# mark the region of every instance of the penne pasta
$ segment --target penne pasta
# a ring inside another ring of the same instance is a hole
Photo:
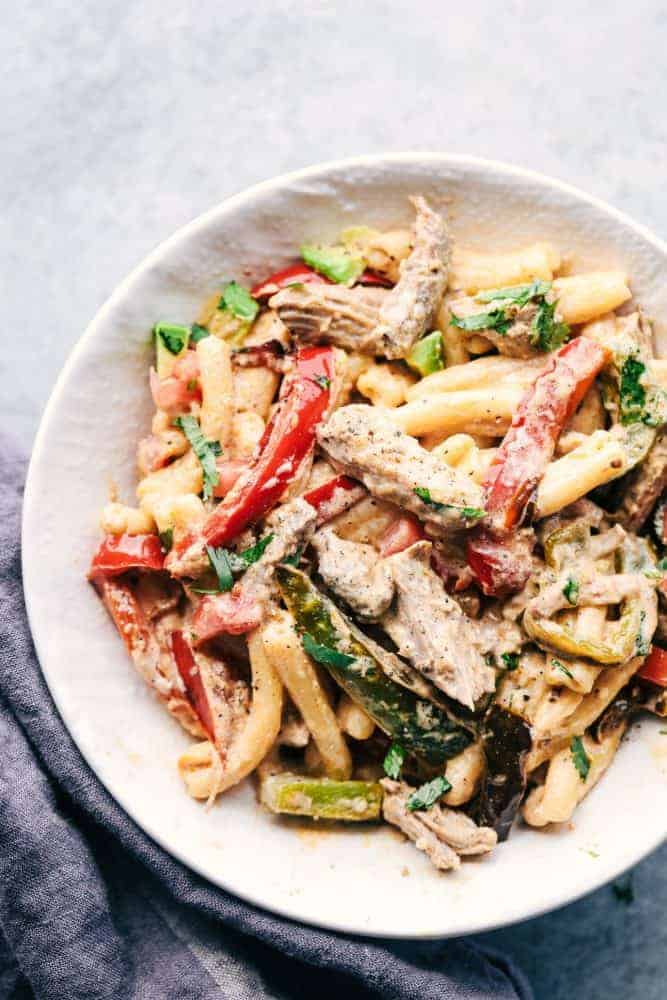
[[[480,389],[465,389],[451,392],[434,394],[408,402],[388,413],[388,419],[407,434],[418,436],[434,432],[463,433],[499,436],[505,433],[523,396],[522,388],[509,385]]]
[[[486,289],[515,285],[536,279],[551,280],[561,265],[561,258],[557,249],[551,244],[545,242],[532,244],[514,251],[494,253],[480,252],[456,247],[453,255],[448,287],[471,294]]]
[[[202,432],[207,439],[218,441],[224,450],[228,447],[232,434],[232,418],[234,407],[234,391],[230,347],[226,342],[214,337],[208,337],[199,341],[196,347],[200,370],[200,382],[202,394],[202,401],[200,415],[200,424]]]
[[[293,620],[287,612],[277,612],[262,632],[263,651],[265,655],[299,710],[318,750],[325,773],[331,777],[346,779],[350,776],[352,767],[351,756],[341,732],[341,728],[314,665],[304,651],[295,633]]]
[[[365,740],[371,737],[375,729],[375,724],[362,708],[350,699],[346,694],[342,693],[340,697],[336,713],[339,727],[346,734],[357,740]]]
[[[531,384],[537,374],[543,369],[545,362],[543,357],[524,360],[497,355],[475,359],[466,364],[462,364],[436,372],[422,379],[409,389],[406,394],[407,401],[411,401],[434,394],[463,390],[477,390],[498,385],[500,383],[509,383],[526,387]]]
[[[117,502],[111,502],[104,506],[100,519],[100,527],[103,532],[118,535],[126,533],[132,535],[148,533],[155,531],[155,521],[149,512],[140,508],[133,508]]]
[[[620,271],[601,271],[573,275],[556,279],[553,286],[554,292],[558,299],[558,311],[563,321],[569,324],[587,323],[617,308],[632,297],[627,284],[626,275]]]
[[[540,518],[548,516],[579,499],[596,487],[619,477],[626,469],[627,455],[621,439],[611,431],[599,430],[590,435],[584,442],[564,456],[548,465],[538,486],[536,504],[536,516]]]
[[[397,364],[391,362],[384,364],[372,364],[363,371],[357,380],[356,387],[361,394],[369,399],[373,405],[391,408],[399,406],[405,401],[409,389],[416,382],[416,377]]]

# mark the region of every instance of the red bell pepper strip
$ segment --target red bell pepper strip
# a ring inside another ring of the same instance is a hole
[[[485,483],[487,520],[495,529],[508,530],[518,523],[554,451],[557,440],[566,422],[576,409],[597,375],[609,358],[609,351],[591,339],[579,336],[557,351],[523,398],[510,427],[487,473]]]
[[[299,262],[275,273],[265,280],[254,286],[251,290],[252,297],[256,299],[269,297],[281,289],[291,284],[320,283],[332,283],[331,281],[304,263]]]
[[[158,536],[153,534],[131,535],[127,534],[117,535],[107,534],[102,541],[92,561],[88,579],[93,580],[98,577],[111,577],[119,575],[130,570],[141,570],[160,571],[164,569],[165,554]]]
[[[259,457],[211,514],[204,525],[203,536],[205,544],[215,547],[228,544],[250,524],[258,520],[274,507],[298,470],[300,464],[314,446],[316,428],[328,408],[330,400],[330,385],[335,376],[335,354],[331,347],[307,347],[299,350],[294,363],[294,369],[285,376],[281,390],[280,404],[274,417],[267,426],[258,448]]]
[[[387,278],[369,269],[367,269],[358,277],[357,284],[369,286],[378,286],[388,288],[393,287],[393,283]]]
[[[522,521],[538,483],[552,457],[558,437],[567,421],[582,400],[597,375],[609,358],[609,351],[594,341],[579,336],[553,354],[547,365],[524,396],[510,427],[488,471],[484,485],[486,493],[485,509],[488,515],[485,524],[471,538],[468,544],[468,562],[486,594],[495,594],[520,588],[531,570],[525,543],[520,547],[508,533]]]
[[[402,551],[419,541],[426,539],[426,535],[419,521],[409,516],[401,516],[389,525],[379,540],[380,555],[384,558]]]
[[[637,674],[637,677],[651,682],[661,687],[667,688],[667,651],[653,644],[649,655]]]
[[[303,499],[316,509],[318,513],[317,525],[318,527],[342,513],[354,505],[366,495],[366,489],[356,481],[346,476],[342,475],[327,481],[318,487],[304,494]]]
[[[215,730],[214,721],[207,695],[193,652],[181,630],[171,632],[171,641],[174,658],[180,676],[184,684],[187,696],[200,721],[210,738],[214,740]]]

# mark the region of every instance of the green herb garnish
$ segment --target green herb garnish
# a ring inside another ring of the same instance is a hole
[[[412,812],[426,810],[430,808],[445,794],[451,790],[452,786],[445,776],[438,776],[431,781],[422,785],[411,794],[407,801],[407,809]]]
[[[383,767],[386,775],[394,780],[398,780],[405,757],[405,750],[400,744],[392,743],[383,761]]]
[[[566,323],[555,320],[555,314],[557,302],[550,303],[543,299],[538,306],[532,325],[534,335],[532,339],[535,346],[548,353],[560,347],[569,339],[570,327]]]
[[[579,589],[580,589],[578,581],[574,577],[569,577],[562,591],[564,596],[570,605],[576,606],[578,601]]]
[[[259,310],[259,304],[246,289],[235,281],[231,281],[224,288],[217,309],[226,310],[238,318],[248,323],[254,320]]]
[[[365,270],[365,262],[362,256],[352,254],[345,248],[341,246],[319,245],[305,244],[300,248],[301,255],[306,264],[336,283],[352,285]]]
[[[501,659],[507,671],[515,671],[519,666],[519,662],[520,658],[518,653],[505,652],[501,654]]]
[[[552,287],[552,283],[538,280],[528,284],[492,289],[476,293],[474,297],[479,302],[489,302],[499,300],[506,300],[521,307],[525,305],[533,298],[546,295]]]
[[[159,538],[162,545],[165,551],[169,552],[173,545],[173,529],[169,528],[159,533]]]
[[[301,636],[302,645],[307,654],[312,657],[315,661],[326,666],[330,666],[340,668],[347,666],[355,660],[355,657],[338,651],[332,648],[320,644],[308,633],[303,633]]]
[[[252,546],[244,550],[236,556],[247,566],[258,561],[274,537],[274,533],[270,533],[259,540]]]
[[[231,566],[230,565],[227,552],[223,547],[217,548],[206,546],[206,550],[211,566],[215,573],[218,580],[219,592],[227,592],[231,590],[234,583]]]
[[[304,546],[299,546],[293,554],[285,557],[283,560],[283,563],[290,566],[298,567],[301,557],[303,553]]]
[[[574,681],[574,677],[571,671],[559,660],[555,658],[552,658],[551,662],[554,667],[559,670],[569,678]]]
[[[165,323],[157,323],[153,329],[155,337],[159,339],[167,350],[174,355],[180,354],[187,345],[191,332],[189,327],[180,325]]]
[[[211,336],[210,332],[204,327],[194,323],[191,327],[190,339],[192,343],[197,343],[201,340]]]
[[[455,327],[468,331],[477,331],[494,329],[502,335],[506,334],[513,322],[506,315],[504,309],[500,308],[492,311],[461,317],[451,312],[451,324]]]
[[[573,737],[570,744],[570,749],[574,765],[582,781],[585,781],[590,771],[590,760],[587,754],[580,737]]]
[[[484,510],[466,506],[459,506],[440,502],[432,499],[429,488],[419,487],[415,487],[413,491],[422,501],[430,506],[435,510],[440,511],[450,510],[458,512],[464,518],[473,520],[477,520],[484,517],[486,513]]]
[[[319,375],[314,377],[313,381],[322,389],[325,391],[328,391],[331,385],[331,379],[324,375]]]
[[[645,414],[646,392],[641,381],[646,371],[646,366],[638,357],[631,355],[624,360],[621,368],[619,384],[619,396],[620,422],[625,425],[642,420]]]
[[[189,442],[202,467],[203,477],[203,497],[206,501],[212,496],[213,490],[218,484],[219,478],[216,466],[216,458],[223,452],[218,441],[209,441],[204,437],[197,418],[191,415],[176,417],[173,423],[182,430]]]

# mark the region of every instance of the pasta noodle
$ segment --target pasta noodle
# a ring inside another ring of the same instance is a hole
[[[502,253],[485,253],[455,247],[449,283],[450,287],[468,293],[474,293],[484,289],[516,285],[536,279],[551,280],[561,265],[561,258],[555,247],[548,243],[535,243],[520,249]]]

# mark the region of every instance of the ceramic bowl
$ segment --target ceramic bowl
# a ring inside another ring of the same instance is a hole
[[[229,792],[209,811],[186,796],[175,763],[189,741],[137,677],[111,623],[84,575],[98,540],[98,516],[112,480],[131,503],[136,440],[147,432],[151,411],[147,379],[151,327],[158,318],[191,323],[201,301],[232,276],[251,284],[287,263],[304,240],[333,238],[344,226],[363,223],[383,228],[407,225],[413,216],[407,195],[420,191],[449,214],[455,237],[471,247],[507,249],[535,240],[551,240],[568,255],[572,269],[625,268],[637,300],[656,321],[657,343],[667,356],[667,246],[621,213],[557,181],[506,165],[465,157],[419,153],[359,158],[317,166],[262,183],[222,203],[176,233],[136,268],[99,312],[72,353],[51,396],[35,444],[25,496],[23,543],[25,584],[30,620],[44,675],[63,719],[87,762],[126,812],[164,849],[215,884],[252,903],[297,920],[346,932],[407,938],[459,935],[505,925],[562,905],[612,879],[658,845],[667,833],[667,739],[652,719],[633,727],[610,771],[579,809],[569,827],[546,833],[517,826],[510,840],[485,859],[465,862],[458,873],[442,874],[389,827],[332,831],[272,817],[258,807],[250,782]]]

